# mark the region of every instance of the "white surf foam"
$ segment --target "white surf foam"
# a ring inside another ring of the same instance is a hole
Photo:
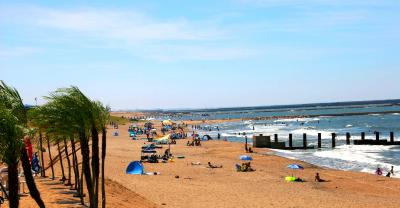
[[[276,150],[277,154],[286,158],[295,159],[310,163],[318,166],[342,170],[354,171],[363,172],[374,174],[377,167],[382,168],[385,174],[390,170],[391,166],[394,166],[394,170],[400,170],[400,166],[388,163],[383,161],[385,158],[379,154],[386,151],[390,151],[390,146],[355,145],[348,145],[346,146],[339,146],[334,149],[318,151],[307,151],[309,152],[300,151]],[[400,178],[400,174],[393,176]]]

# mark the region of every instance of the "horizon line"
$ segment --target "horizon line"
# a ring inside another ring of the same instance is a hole
[[[197,108],[196,107],[190,108],[164,108],[142,109],[125,109],[113,110],[110,112],[136,112],[159,111],[164,111],[168,112],[170,111],[174,112],[178,111],[197,111],[218,110],[218,109],[225,110],[243,108],[262,108],[266,107],[275,108],[292,107],[297,106],[301,107],[302,106],[306,107],[308,106],[310,107],[318,105],[330,105],[328,104],[334,105],[343,104],[347,105],[356,104],[393,104],[400,103],[400,98],[396,98],[394,99],[390,99],[368,100],[362,100],[344,101],[322,102],[303,103],[287,104],[266,105],[244,106],[232,106],[204,108],[201,107]]]

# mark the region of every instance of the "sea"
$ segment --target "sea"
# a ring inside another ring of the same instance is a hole
[[[351,136],[351,140],[360,139],[362,131],[366,133],[366,139],[375,139],[375,132],[380,132],[380,138],[389,140],[390,132],[394,132],[395,141],[400,141],[400,100],[387,100],[385,101],[349,102],[296,105],[232,108],[192,110],[181,110],[154,112],[154,117],[161,119],[184,120],[206,120],[235,118],[239,121],[221,123],[210,125],[201,125],[202,130],[197,130],[200,135],[207,134],[216,139],[218,134],[224,139],[233,142],[245,142],[246,136],[251,143],[253,135],[270,135],[272,140],[274,134],[278,134],[279,141],[285,141],[287,146],[289,133],[293,135],[293,146],[302,146],[303,133],[307,133],[308,147],[317,147],[317,134],[322,133],[322,149],[274,150],[276,155],[302,161],[322,167],[351,171],[365,172],[373,174],[378,167],[382,168],[386,173],[393,166],[396,173],[394,177],[400,177],[400,146],[366,145],[346,145],[345,140],[347,131]],[[332,149],[331,142],[331,133],[337,133],[336,147]]]

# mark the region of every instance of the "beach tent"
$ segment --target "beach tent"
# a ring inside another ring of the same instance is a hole
[[[126,174],[128,174],[139,175],[144,174],[144,168],[142,164],[138,161],[134,161],[132,162],[128,165],[128,166],[126,170]]]
[[[163,137],[154,139],[157,144],[167,144],[169,140],[170,136],[170,134],[164,136]]]
[[[251,161],[252,159],[253,158],[247,155],[241,155],[240,158],[240,160]]]

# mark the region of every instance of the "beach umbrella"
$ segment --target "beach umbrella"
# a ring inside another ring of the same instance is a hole
[[[161,122],[165,125],[173,125],[174,123],[170,120],[165,120]]]
[[[297,164],[291,164],[286,167],[293,170],[300,170],[304,169],[301,165]],[[293,178],[293,173],[294,171],[291,173],[292,175]]]
[[[241,155],[240,158],[240,160],[249,161],[253,160],[251,159],[253,158],[247,155]]]
[[[289,169],[304,169],[301,165],[295,164],[291,164],[287,166]]]

